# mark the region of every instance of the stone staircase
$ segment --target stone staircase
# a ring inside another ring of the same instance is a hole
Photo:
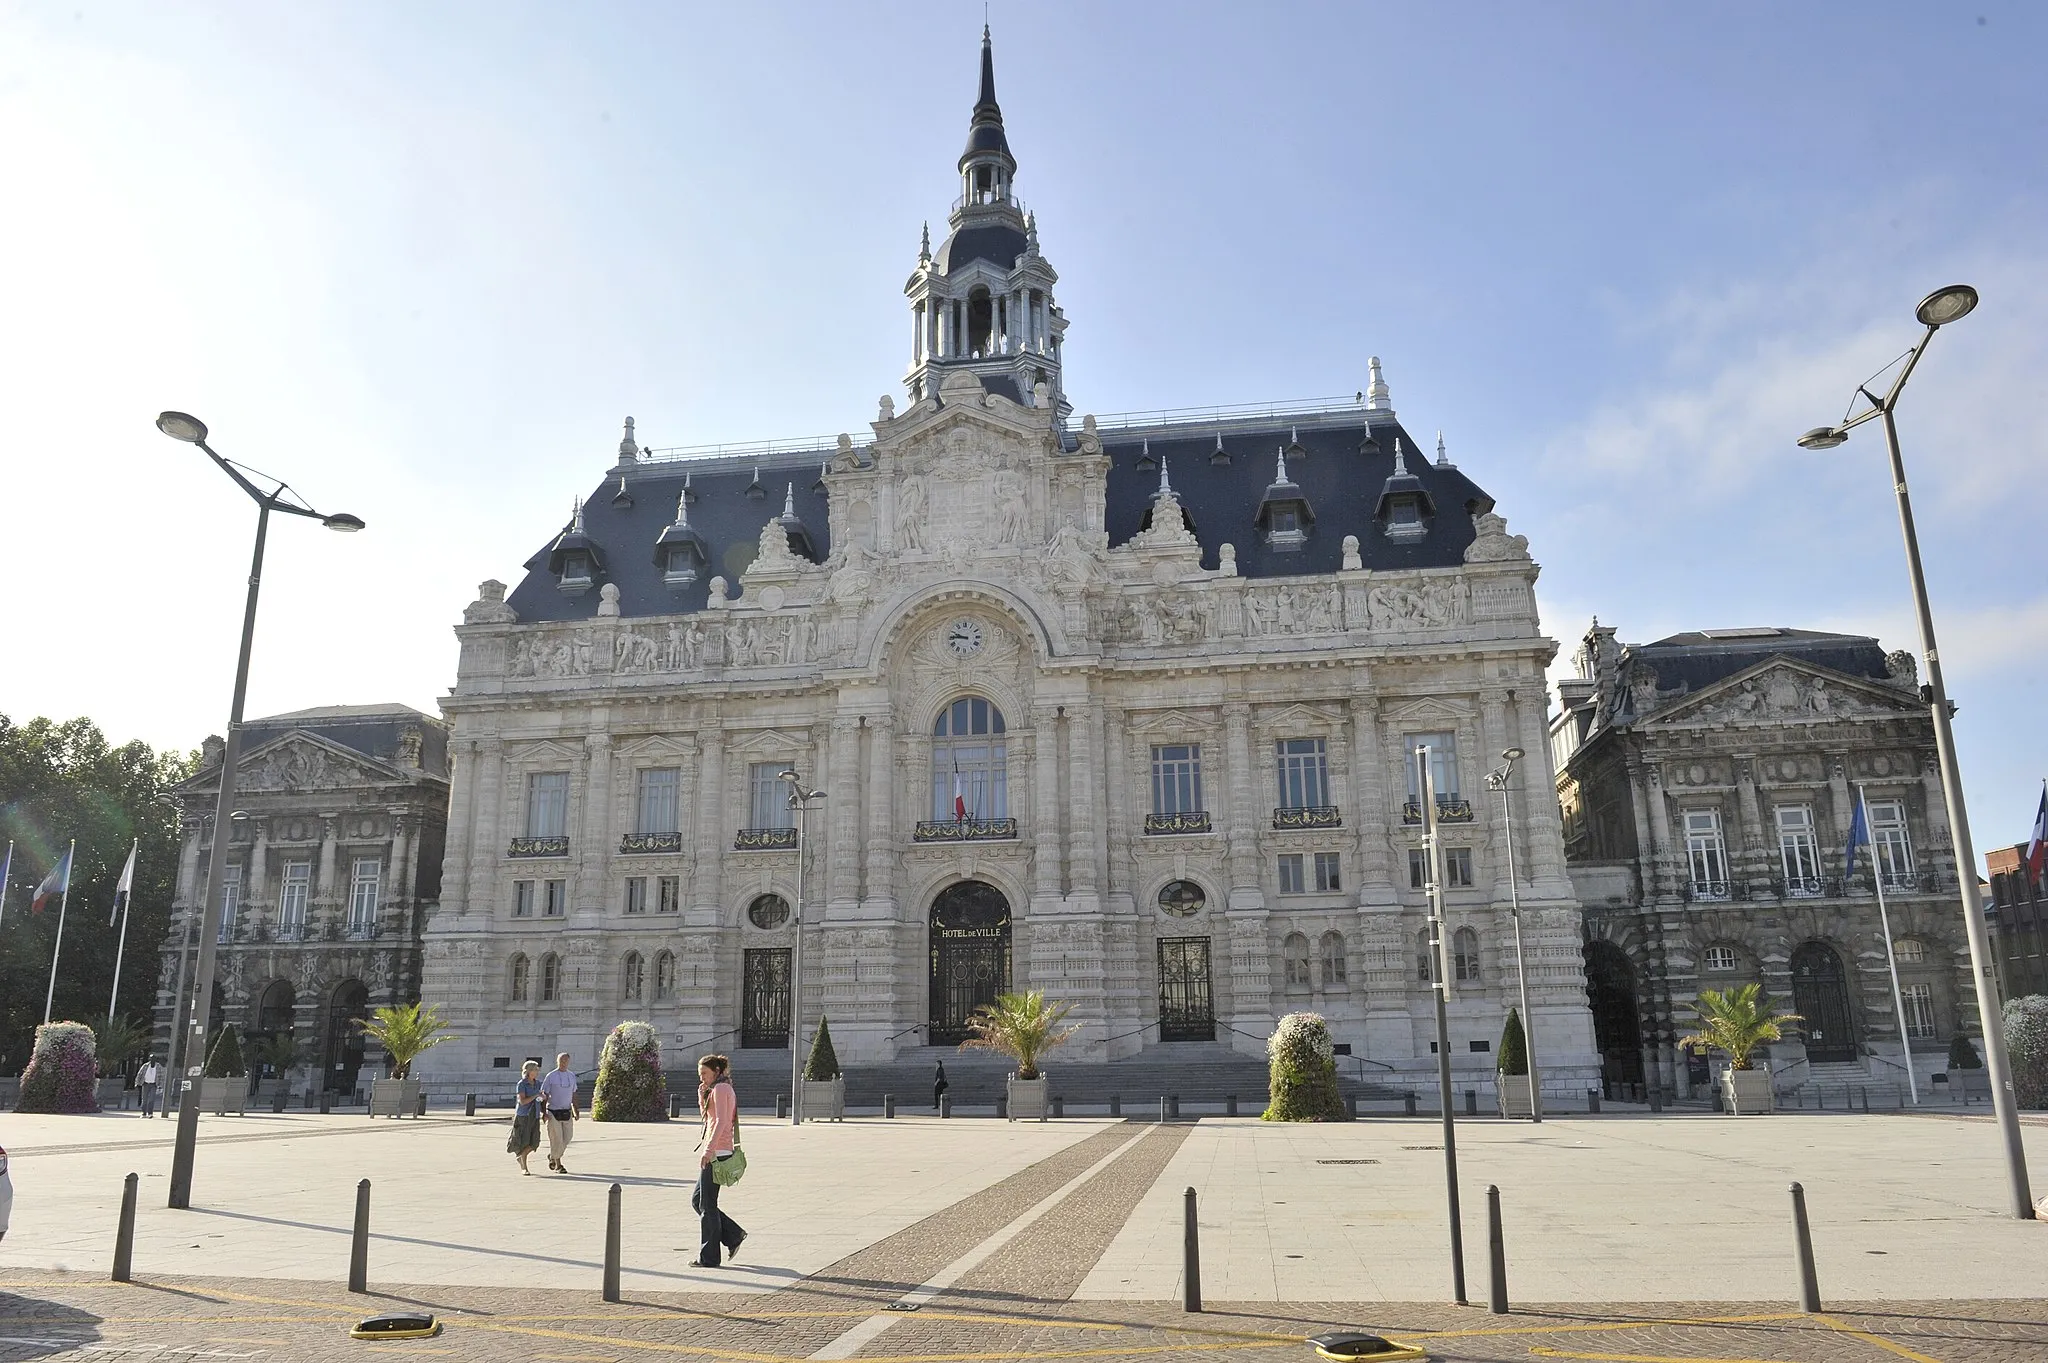
[[[1777,1084],[1777,1102],[1781,1110],[1863,1110],[1866,1105],[1873,1112],[1892,1110],[1911,1105],[1905,1071],[1898,1062],[1888,1057],[1867,1055],[1851,1062],[1815,1063],[1793,1067]],[[1949,1074],[1943,1056],[1915,1054],[1914,1061],[1921,1105],[1962,1105],[1967,1101],[1988,1102],[1988,1090],[1981,1071]],[[1933,1083],[1935,1074],[1941,1074],[1951,1082]]]

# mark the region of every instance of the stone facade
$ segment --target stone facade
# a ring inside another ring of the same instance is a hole
[[[256,1038],[290,1030],[307,1048],[307,1064],[289,1082],[346,1093],[368,1080],[362,1039],[350,1022],[375,1007],[419,998],[422,930],[439,892],[448,796],[446,728],[443,722],[402,705],[327,707],[248,721],[235,787],[236,818],[230,836],[210,1035],[225,1022]],[[176,896],[161,956],[156,1031],[171,1036],[177,999],[192,967],[219,783],[221,739],[207,739],[199,772],[178,787],[182,841]]]
[[[1975,1005],[1930,715],[1918,695],[1912,656],[1885,652],[1874,639],[1787,629],[1714,630],[1624,647],[1596,620],[1577,654],[1579,677],[1560,683],[1561,710],[1552,723],[1553,757],[1572,879],[1585,909],[1587,976],[1607,1081],[1635,1087],[1649,1080],[1686,1095],[1706,1080],[1706,1062],[1679,1053],[1675,1042],[1693,1027],[1697,989],[1760,982],[1776,1003],[1805,1015],[1797,1036],[1771,1048],[1780,1087],[1904,1083],[1901,1044],[1869,847],[1849,872],[1845,858],[1858,784],[1866,792],[1919,1082],[1944,1069],[1948,1042],[1958,1029],[1973,1030]]]
[[[2027,843],[1992,850],[1985,856],[1990,889],[1986,897],[2002,998],[2008,999],[2033,994],[2048,994],[2048,887],[2026,861]]]
[[[1542,768],[1546,663],[1527,547],[1442,451],[1430,462],[1396,418],[1376,359],[1357,401],[1177,418],[1070,421],[1060,374],[1065,329],[1033,221],[1015,204],[986,45],[981,90],[947,241],[923,245],[909,286],[915,334],[904,410],[885,396],[868,431],[814,446],[687,458],[641,448],[629,423],[617,460],[513,591],[487,581],[463,618],[458,679],[444,703],[456,756],[443,901],[427,930],[424,996],[448,1008],[461,1039],[421,1059],[425,1074],[489,1071],[562,1049],[587,1058],[621,1016],[651,1017],[672,1049],[786,1045],[798,853],[775,773],[791,767],[826,796],[806,817],[801,1019],[828,1017],[843,1061],[873,1064],[956,1039],[962,1012],[1003,988],[1037,988],[1070,1005],[1083,1030],[1062,1063],[1107,1062],[1164,1042],[1207,1040],[1258,1053],[1279,1014],[1321,1011],[1361,1077],[1433,1070],[1424,895],[1410,868],[1422,835],[1408,776],[1408,740],[1434,734],[1455,867],[1447,905],[1458,954],[1450,1013],[1461,1087],[1491,1088],[1492,1053],[1515,982],[1502,803],[1481,782],[1503,748],[1527,748],[1537,769],[1510,795],[1538,1036],[1559,1092],[1581,1088],[1596,1065],[1580,970],[1579,917]]]

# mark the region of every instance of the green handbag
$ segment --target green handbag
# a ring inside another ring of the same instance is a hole
[[[747,1157],[736,1138],[733,1155],[723,1158],[714,1158],[711,1168],[714,1182],[721,1187],[729,1187],[739,1183],[747,1168]]]

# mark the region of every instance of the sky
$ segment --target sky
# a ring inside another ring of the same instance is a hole
[[[255,508],[204,456],[153,429],[162,408],[199,414],[223,454],[288,480],[314,506],[369,522],[353,537],[285,518],[270,533],[248,713],[395,700],[432,712],[455,675],[453,626],[485,577],[511,581],[612,462],[625,415],[654,447],[857,432],[901,382],[911,333],[902,292],[925,220],[941,233],[974,93],[982,4],[0,4],[0,506],[14,563],[0,609],[0,714],[94,717],[113,737],[187,749],[225,725]],[[1066,384],[1078,411],[1115,412],[1353,394],[1379,354],[1404,426],[1434,433],[1533,546],[1545,627],[1567,658],[1594,615],[1634,643],[1689,629],[1767,624],[1863,632],[1917,651],[1903,552],[1878,430],[1822,455],[1794,448],[1797,432],[1840,418],[1857,385],[1914,344],[1916,301],[1955,280],[1981,289],[1980,309],[1935,338],[1898,411],[1979,851],[2025,839],[2047,767],[2048,584],[2042,573],[2048,364],[2048,9],[2034,4],[1091,4],[997,0],[989,6],[1006,127],[1067,317]]]

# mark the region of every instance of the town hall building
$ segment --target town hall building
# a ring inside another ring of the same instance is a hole
[[[1518,899],[1546,1087],[1580,1093],[1599,1069],[1582,970],[1581,931],[1547,762],[1545,669],[1557,646],[1539,630],[1529,551],[1439,439],[1423,446],[1398,417],[1376,358],[1355,400],[1124,419],[1074,415],[1063,382],[1069,326],[1035,218],[1020,207],[987,37],[949,233],[920,249],[905,287],[912,342],[902,391],[852,435],[736,455],[642,449],[630,420],[611,466],[510,588],[489,580],[463,615],[456,683],[444,701],[453,765],[442,898],[426,930],[422,998],[445,1008],[458,1039],[423,1056],[420,1071],[451,1078],[569,1049],[587,1067],[613,1024],[646,1017],[675,1049],[786,1049],[828,1017],[841,1060],[856,1064],[950,1054],[972,1011],[1006,989],[1042,989],[1082,1026],[1058,1063],[1089,1065],[1201,1042],[1258,1056],[1279,1015],[1320,1012],[1358,1073],[1420,1082],[1436,1068],[1421,788],[1411,750],[1428,745],[1445,851],[1451,1043],[1462,1087],[1490,1088],[1494,1048],[1517,985],[1511,905]],[[1485,784],[1509,748],[1526,752],[1502,795]],[[792,810],[787,770],[823,798]]]

